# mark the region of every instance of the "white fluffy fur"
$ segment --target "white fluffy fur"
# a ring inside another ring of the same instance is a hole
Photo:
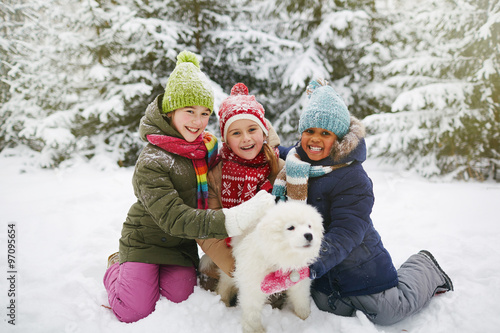
[[[287,202],[278,204],[267,212],[254,229],[247,231],[244,235],[232,238],[233,255],[236,262],[236,267],[233,280],[221,271],[217,292],[221,295],[221,299],[228,305],[230,300],[236,292],[235,284],[238,290],[238,303],[242,311],[242,324],[243,332],[265,332],[261,318],[261,312],[268,296],[260,290],[261,283],[266,275],[279,269],[285,271],[302,268],[313,263],[318,256],[323,234],[322,217],[313,207],[301,202]],[[306,319],[310,313],[310,279],[306,278],[287,290],[287,302],[292,308],[295,314],[302,319]],[[304,235],[312,234],[312,240],[308,241]]]

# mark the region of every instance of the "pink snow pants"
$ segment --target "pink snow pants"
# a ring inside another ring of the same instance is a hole
[[[108,300],[111,308],[118,319],[123,322],[129,323],[137,321],[149,315],[155,310],[155,306],[160,297],[160,294],[175,303],[179,303],[187,299],[194,292],[194,287],[197,283],[196,271],[194,267],[189,267],[173,265],[161,265],[132,262],[126,262],[120,265],[116,263],[107,270],[104,277],[104,285],[108,293]]]

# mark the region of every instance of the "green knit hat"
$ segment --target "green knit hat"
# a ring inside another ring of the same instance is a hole
[[[197,105],[207,107],[212,113],[214,108],[214,92],[209,80],[200,70],[199,62],[195,55],[188,51],[183,51],[177,55],[177,63],[166,84],[162,105],[162,112],[167,113],[183,107]]]

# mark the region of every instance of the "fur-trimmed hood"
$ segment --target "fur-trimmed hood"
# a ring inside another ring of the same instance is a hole
[[[297,146],[297,152],[303,161],[309,162],[313,164],[327,165],[348,163],[354,161],[364,162],[366,159],[366,146],[364,138],[365,136],[365,128],[361,121],[351,115],[350,122],[350,126],[349,131],[342,140],[337,140],[333,146],[329,157],[317,162],[313,162],[309,160],[306,153],[302,149],[300,145],[300,140]]]
[[[366,147],[364,143],[365,132],[365,128],[361,121],[351,115],[350,122],[350,126],[349,131],[342,140],[337,140],[334,145],[330,154],[330,158],[336,162],[340,162],[344,163],[349,161],[348,157],[354,153],[357,149],[361,142],[364,148],[363,161],[366,159]],[[362,156],[353,156],[354,160]]]
[[[147,135],[155,134],[156,135],[166,135],[183,139],[182,135],[175,130],[166,119],[165,115],[161,111],[161,107],[163,98],[163,94],[161,94],[156,97],[154,101],[149,104],[146,110],[145,114],[141,119],[139,127],[139,133],[142,140],[147,142]]]

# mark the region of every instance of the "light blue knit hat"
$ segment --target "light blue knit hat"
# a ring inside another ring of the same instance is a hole
[[[299,121],[299,129],[300,133],[309,128],[320,128],[328,130],[336,134],[340,140],[349,132],[350,122],[350,115],[346,105],[338,93],[332,87],[328,85],[328,81],[321,79],[310,81],[306,91],[309,98],[309,102],[304,111],[301,113]]]

